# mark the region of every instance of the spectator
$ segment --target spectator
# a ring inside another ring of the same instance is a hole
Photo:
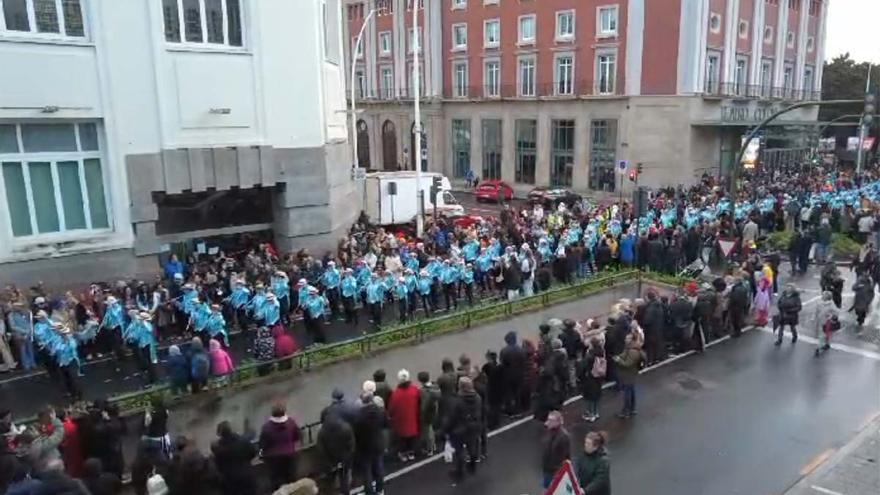
[[[419,399],[420,407],[420,412],[419,416],[420,422],[419,428],[421,436],[420,449],[428,456],[432,456],[435,452],[436,448],[435,441],[435,431],[434,426],[439,417],[439,405],[441,394],[439,387],[430,381],[430,377],[429,373],[425,371],[420,371],[417,376],[420,386],[420,395]]]
[[[585,437],[583,455],[578,458],[575,464],[575,472],[583,491],[584,495],[611,495],[610,478],[610,467],[605,448],[606,439],[604,433],[598,432],[590,432]]]
[[[61,454],[59,449],[65,434],[64,425],[56,418],[55,411],[51,408],[46,408],[38,414],[36,430],[36,435],[31,441],[27,449],[27,455],[28,461],[34,470],[39,471],[46,469],[50,461],[61,460]]]
[[[388,426],[385,411],[376,402],[372,393],[364,392],[361,396],[361,408],[354,426],[356,450],[356,462],[364,484],[364,490],[366,495],[382,494],[384,490],[384,469],[383,460],[385,448],[385,437],[384,433]]]
[[[526,363],[526,356],[524,350],[517,344],[517,334],[512,331],[506,334],[504,338],[506,345],[500,352],[500,363],[504,375],[505,387],[505,406],[509,415],[513,416],[522,413],[522,392]]]
[[[558,411],[551,411],[548,415],[545,423],[546,431],[542,440],[542,487],[546,490],[550,485],[556,473],[565,461],[571,459],[570,450],[570,437],[568,432],[563,426],[563,419],[562,414]]]
[[[625,337],[625,346],[624,351],[613,358],[617,365],[618,373],[617,378],[621,386],[623,394],[623,403],[621,411],[617,416],[623,419],[628,419],[636,414],[636,384],[640,368],[646,359],[642,347],[642,341],[634,331]]]
[[[327,464],[331,482],[338,481],[338,493],[346,495],[350,492],[350,488],[355,447],[355,436],[351,425],[339,414],[329,414],[323,417],[317,440],[317,445]]]
[[[112,473],[121,479],[125,465],[123,452],[121,443],[122,437],[126,432],[125,424],[119,416],[117,406],[107,403],[104,399],[95,402],[89,411],[89,416],[87,433],[84,439],[86,446],[86,457],[94,457],[100,460],[104,469]]]
[[[268,468],[272,490],[293,480],[296,474],[296,446],[300,439],[300,431],[296,422],[287,416],[285,406],[277,403],[272,409],[271,416],[263,426],[260,434],[259,443],[262,457]]]
[[[227,351],[223,349],[219,341],[215,339],[210,339],[209,344],[210,349],[209,354],[211,362],[211,374],[216,377],[226,377],[232,373],[235,369],[233,362]]]
[[[793,284],[787,284],[777,304],[779,310],[778,321],[774,321],[774,330],[778,330],[778,335],[775,344],[777,346],[781,345],[785,326],[789,324],[792,334],[792,344],[796,343],[798,338],[797,327],[799,320],[799,313],[802,309],[802,305],[799,294],[796,288]]]
[[[188,391],[190,379],[190,364],[177,345],[171,345],[169,348],[169,353],[166,365],[167,374],[172,395],[179,395]]]
[[[386,372],[382,369],[378,369],[373,374],[373,380],[376,386],[375,395],[381,398],[386,406],[388,405],[392,392],[392,390],[386,381]]]
[[[65,473],[63,461],[59,458],[55,458],[48,461],[42,470],[38,472],[38,476],[41,482],[41,486],[37,490],[33,491],[33,495],[54,495],[58,494],[69,495],[91,495],[88,489],[80,480],[72,478]]]
[[[121,489],[121,483],[119,478],[115,475],[103,470],[103,466],[100,460],[96,458],[88,458],[84,464],[84,472],[82,480],[92,495],[116,495],[120,493]]]
[[[298,346],[293,336],[289,333],[281,326],[276,326],[273,330],[275,357],[277,359],[281,359],[290,357],[294,355],[298,349]],[[291,359],[279,363],[279,369],[290,369],[292,365]]]
[[[586,404],[586,411],[583,416],[584,421],[595,422],[599,417],[599,403],[602,393],[602,385],[607,373],[607,363],[603,346],[599,338],[593,337],[590,341],[590,345],[584,358],[577,364],[577,376],[581,394]]]
[[[443,429],[454,450],[454,468],[452,476],[454,486],[462,481],[464,474],[465,455],[467,452],[468,466],[468,472],[472,474],[476,471],[476,466],[479,456],[479,444],[482,427],[483,409],[482,400],[475,390],[471,379],[463,376],[459,381],[458,387],[459,391]]]
[[[181,456],[179,470],[176,474],[172,487],[174,493],[208,495],[219,495],[224,494],[221,477],[214,465],[197,449],[186,449]]]
[[[355,405],[345,400],[344,393],[341,389],[337,387],[331,392],[331,403],[321,411],[320,419],[322,423],[329,420],[332,417],[338,417],[351,425],[355,423],[358,411]]]
[[[66,471],[70,476],[77,478],[82,478],[84,471],[84,461],[81,435],[79,425],[73,416],[73,410],[69,408],[65,410],[63,422],[64,435],[60,448]]]
[[[211,451],[214,457],[214,462],[223,482],[223,494],[228,495],[256,495],[256,480],[251,463],[257,453],[251,441],[234,432],[227,420],[217,424],[217,434],[218,438],[211,446]]]
[[[402,462],[415,459],[415,452],[419,435],[419,398],[420,392],[418,386],[411,383],[409,371],[402,369],[398,373],[398,385],[392,393],[388,407],[388,415],[394,433],[398,440],[398,456]]]
[[[486,356],[486,361],[481,370],[487,381],[486,410],[487,408],[487,426],[490,430],[496,428],[500,422],[500,412],[503,404],[504,380],[501,367],[498,363],[498,357],[496,352],[492,351],[487,351]]]
[[[276,358],[276,342],[271,330],[265,326],[261,326],[257,328],[256,338],[253,345],[254,357],[258,362],[265,363],[258,366],[257,371],[260,376],[266,376],[272,369],[272,365],[270,362]]]
[[[189,357],[190,367],[190,382],[193,393],[197,393],[207,386],[208,380],[211,370],[211,360],[205,351],[201,340],[197,336],[190,342],[190,353]]]
[[[184,279],[185,273],[185,265],[178,258],[177,254],[172,254],[164,266],[164,275],[167,280],[172,280],[176,278]]]

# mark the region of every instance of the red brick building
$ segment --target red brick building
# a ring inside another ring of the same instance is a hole
[[[359,162],[375,169],[414,168],[412,144],[412,49],[421,49],[424,146],[427,167],[458,179],[472,168],[482,178],[502,178],[523,192],[536,185],[559,185],[585,191],[612,191],[622,183],[614,168],[621,161],[643,164],[643,181],[649,185],[689,183],[704,172],[723,172],[731,165],[745,129],[791,101],[819,98],[828,0],[417,0],[418,44],[412,42],[412,0],[350,0],[345,3],[348,26],[347,70],[355,54],[356,103],[359,108]],[[789,130],[815,122],[816,109],[791,112],[765,136],[765,161],[798,160],[808,146]],[[362,27],[365,35],[357,55],[352,51]]]

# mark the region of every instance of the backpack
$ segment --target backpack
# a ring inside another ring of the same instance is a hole
[[[210,368],[210,363],[207,357],[204,353],[198,353],[193,356],[191,364],[191,376],[197,380],[205,379],[208,377]]]
[[[606,376],[607,368],[607,362],[605,357],[597,356],[594,359],[591,371],[591,376],[595,378],[603,378]]]

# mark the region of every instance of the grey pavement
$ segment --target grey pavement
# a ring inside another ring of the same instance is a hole
[[[256,428],[267,418],[272,404],[282,402],[287,405],[288,413],[302,425],[318,421],[322,409],[329,404],[332,390],[338,386],[350,400],[359,394],[363,381],[371,378],[374,371],[381,368],[386,371],[389,384],[395,385],[397,371],[405,367],[413,376],[420,371],[429,371],[432,377],[439,375],[441,361],[446,356],[456,361],[461,354],[467,354],[475,364],[482,365],[485,351],[503,348],[503,337],[508,331],[515,330],[521,338],[537,338],[539,324],[551,318],[567,318],[582,319],[608,314],[611,305],[621,298],[636,296],[636,283],[630,283],[575,301],[554,306],[545,310],[516,316],[512,319],[492,323],[435,338],[421,344],[393,349],[365,358],[349,360],[290,377],[279,377],[278,381],[260,384],[222,397],[211,397],[182,404],[174,409],[170,419],[169,430],[176,433],[183,432],[201,447],[206,449],[215,437],[216,424],[226,419],[238,429],[246,419]]]
[[[880,415],[878,415],[857,435],[837,452],[828,451],[830,455],[822,456],[825,460],[793,487],[784,494],[789,495],[875,495],[880,493]]]

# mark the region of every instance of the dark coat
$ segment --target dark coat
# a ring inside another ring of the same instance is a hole
[[[749,288],[741,281],[739,281],[733,285],[730,292],[728,300],[728,311],[732,314],[743,314],[747,311],[749,304]]]
[[[331,415],[322,424],[318,435],[317,442],[319,448],[327,461],[332,466],[340,462],[351,460],[353,458],[355,447],[355,437],[353,429],[347,422],[336,416]]]
[[[176,385],[184,385],[188,383],[190,378],[190,365],[186,357],[182,354],[169,356],[166,365],[167,374],[170,382]]]
[[[501,366],[494,362],[488,362],[482,366],[482,372],[487,378],[487,400],[489,405],[498,406],[503,402],[504,393],[504,379]]]
[[[785,292],[779,297],[778,305],[780,320],[780,324],[784,325],[786,324],[797,325],[799,321],[799,313],[802,308],[799,292]]]
[[[585,454],[576,460],[575,465],[575,472],[582,489],[585,495],[611,495],[611,490],[610,465],[604,448],[602,448],[591,454]]]
[[[218,439],[211,446],[215,464],[226,484],[239,487],[248,486],[253,486],[255,479],[251,463],[257,452],[253,444],[238,434],[232,433],[231,435]]]
[[[453,436],[462,437],[477,435],[481,432],[484,413],[482,400],[478,394],[466,392],[457,396],[452,405],[451,411],[444,425],[443,430],[446,433]]]
[[[620,384],[625,385],[631,385],[636,383],[641,365],[645,360],[645,354],[641,349],[635,346],[629,346],[620,354],[614,357],[617,368],[617,377]]]
[[[300,439],[300,432],[297,424],[292,418],[285,417],[281,418],[272,418],[263,425],[259,439],[259,443],[263,457],[282,456],[293,456],[296,452],[296,444]]]
[[[392,388],[384,381],[376,381],[376,390],[374,395],[382,398],[384,404],[387,409],[389,403],[392,392]]]
[[[853,309],[859,312],[867,312],[874,298],[873,284],[869,281],[859,280],[852,288],[854,292]]]
[[[603,349],[599,348],[597,349],[591,349],[584,358],[578,362],[576,373],[581,394],[585,400],[593,401],[597,401],[601,398],[602,390],[603,378],[598,378],[593,376],[592,371],[596,357],[604,358],[605,354]]]
[[[499,356],[502,369],[507,387],[518,388],[522,382],[526,366],[526,355],[524,350],[517,342],[515,332],[509,332],[505,337],[506,346],[501,351]]]
[[[642,323],[643,329],[647,338],[659,336],[663,331],[665,316],[663,307],[659,300],[654,300],[647,303],[644,308]]]
[[[384,431],[388,426],[387,418],[384,409],[372,402],[362,406],[355,424],[354,429],[356,449],[359,455],[381,455],[384,451],[385,447],[384,442]]]
[[[542,473],[549,475],[556,473],[565,461],[571,459],[571,441],[570,436],[564,428],[547,430],[542,439],[542,453],[541,457]]]
[[[670,318],[674,327],[680,330],[686,329],[691,322],[693,317],[693,306],[689,300],[683,297],[678,297],[670,304],[669,309]]]

